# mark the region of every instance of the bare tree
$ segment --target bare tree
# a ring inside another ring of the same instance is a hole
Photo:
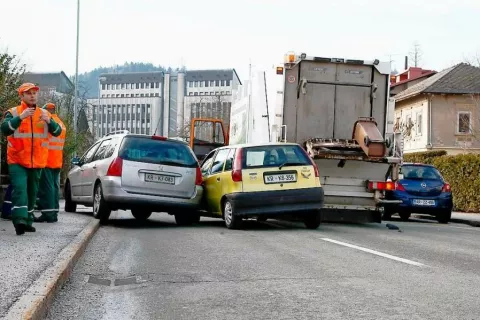
[[[420,45],[416,40],[413,44],[411,51],[409,53],[409,58],[413,63],[414,67],[420,67],[422,60],[423,52]]]

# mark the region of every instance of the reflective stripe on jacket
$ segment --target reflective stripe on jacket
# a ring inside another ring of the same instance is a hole
[[[23,119],[19,127],[15,129],[13,134],[7,137],[7,160],[8,164],[18,164],[28,168],[43,168],[47,165],[48,151],[48,124],[41,120],[42,112],[40,108],[36,108],[35,113],[30,117]],[[22,105],[9,109],[10,114],[14,117],[18,117],[28,106],[22,102]]]
[[[48,158],[46,167],[53,169],[57,169],[62,168],[63,164],[63,150],[65,142],[66,136],[66,128],[64,124],[56,114],[52,114],[52,117],[55,121],[62,129],[61,134],[57,137],[55,137],[50,134],[48,135],[49,145]]]

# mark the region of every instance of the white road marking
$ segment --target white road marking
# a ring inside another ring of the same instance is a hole
[[[401,262],[412,265],[422,267],[427,266],[421,263],[391,255],[370,249],[358,246],[343,242],[327,238],[321,238],[322,240],[340,245],[359,250],[386,258]]]

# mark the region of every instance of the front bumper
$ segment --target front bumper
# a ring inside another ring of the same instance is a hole
[[[270,217],[286,215],[300,215],[314,211],[318,211],[322,208],[324,201],[324,191],[322,187],[311,188],[287,190],[275,191],[251,192],[234,193],[225,196],[231,201],[234,210],[234,214],[243,217],[253,217],[266,216]]]
[[[201,202],[203,195],[203,186],[196,186],[196,190],[194,194],[191,198],[184,198],[166,197],[132,193],[126,192],[121,186],[120,178],[114,177],[107,177],[102,180],[103,195],[105,199],[113,209],[122,209],[126,210],[134,208],[147,208],[152,211],[156,212],[186,210],[196,210],[200,208]]]

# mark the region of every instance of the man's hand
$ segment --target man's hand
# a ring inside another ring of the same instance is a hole
[[[27,108],[21,113],[20,118],[22,120],[33,115],[35,111],[35,108]]]
[[[42,114],[41,116],[41,120],[45,121],[48,124],[50,124],[50,120],[51,118],[47,110],[43,109],[41,109]]]

